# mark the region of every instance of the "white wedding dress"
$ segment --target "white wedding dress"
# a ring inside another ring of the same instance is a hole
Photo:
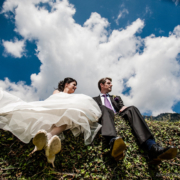
[[[80,133],[84,133],[84,141],[86,145],[90,144],[101,127],[97,122],[101,115],[101,111],[99,107],[95,101],[91,97],[81,94],[69,94],[61,92],[50,96],[50,97],[43,101],[26,102],[15,96],[5,91],[0,88],[0,129],[6,130],[11,132],[22,141],[25,143],[27,143],[34,137],[38,130],[43,129],[50,132],[53,125],[57,126],[57,127],[62,125],[67,124],[66,130],[69,129],[71,130],[74,136],[78,136]]]

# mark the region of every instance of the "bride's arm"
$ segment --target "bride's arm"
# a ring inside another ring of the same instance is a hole
[[[61,92],[57,90],[54,90],[53,94],[56,94]]]

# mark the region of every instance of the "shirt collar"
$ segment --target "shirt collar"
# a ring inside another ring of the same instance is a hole
[[[105,94],[100,93],[100,97],[101,97]],[[107,92],[106,96],[109,97],[110,96]]]

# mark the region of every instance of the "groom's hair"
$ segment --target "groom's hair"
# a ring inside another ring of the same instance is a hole
[[[105,83],[107,79],[111,81],[112,83],[112,79],[108,77],[104,78],[103,78],[99,80],[98,85],[99,90],[101,91],[101,85],[100,87],[101,82],[103,84],[105,84]]]

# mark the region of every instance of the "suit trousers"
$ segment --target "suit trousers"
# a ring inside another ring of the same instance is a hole
[[[129,121],[129,123],[137,138],[141,146],[146,140],[148,140],[150,138],[154,138],[148,126],[138,109],[134,106],[130,106],[128,107],[118,115],[122,116],[125,120]]]

